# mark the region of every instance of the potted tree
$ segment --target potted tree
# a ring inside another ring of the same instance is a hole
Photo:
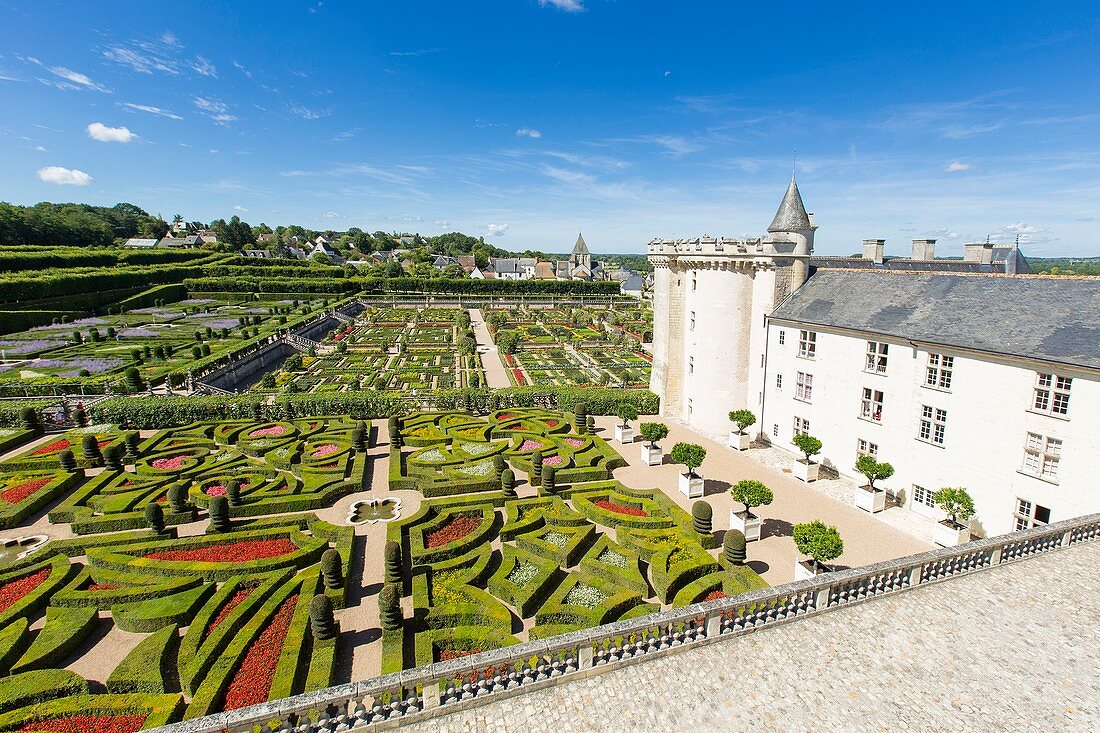
[[[760,539],[761,519],[751,511],[752,507],[769,505],[774,499],[773,492],[760,481],[747,479],[740,481],[730,489],[731,498],[735,501],[743,504],[745,509],[741,511],[730,510],[730,528],[739,530],[748,541]]]
[[[756,416],[750,411],[746,409],[741,409],[729,412],[729,420],[736,426],[736,430],[731,430],[729,434],[729,439],[728,443],[729,447],[742,451],[748,449],[751,444],[751,437],[744,431],[756,422]]]
[[[639,430],[644,442],[641,448],[641,460],[647,466],[662,465],[664,457],[663,450],[657,443],[669,434],[669,428],[664,423],[641,423]]]
[[[933,498],[936,505],[949,516],[933,526],[933,539],[936,544],[946,547],[953,547],[970,541],[970,531],[969,520],[975,515],[975,508],[973,500],[964,487],[945,487],[934,493]]]
[[[856,469],[868,479],[867,485],[857,487],[854,496],[854,502],[855,506],[871,513],[876,513],[885,510],[886,491],[874,485],[876,481],[890,478],[894,473],[894,469],[890,463],[878,461],[873,455],[861,455],[856,463]]]
[[[638,416],[637,409],[631,405],[627,404],[621,404],[616,411],[616,415],[622,420],[622,424],[616,426],[615,431],[616,440],[622,444],[634,443],[634,432],[632,428],[629,424],[629,420],[636,420]]]
[[[704,493],[704,479],[696,473],[694,469],[699,467],[705,458],[707,449],[699,445],[686,443],[677,443],[673,448],[670,454],[673,463],[686,465],[688,471],[680,475],[679,486],[680,491],[689,498],[695,498],[702,497]]]
[[[843,553],[843,542],[835,526],[826,526],[821,520],[793,525],[792,537],[800,554],[809,555],[811,559],[796,561],[794,570],[795,580],[810,579],[823,572],[829,572],[830,568],[824,564],[837,558]]]
[[[820,453],[823,444],[820,440],[806,433],[799,433],[794,437],[793,442],[804,455],[804,459],[796,459],[792,467],[792,474],[797,478],[807,483],[817,480],[819,475],[819,464],[812,461],[812,456]]]

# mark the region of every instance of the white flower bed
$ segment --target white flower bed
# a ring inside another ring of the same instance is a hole
[[[459,472],[464,474],[482,477],[488,476],[492,474],[494,470],[494,464],[490,461],[482,461],[477,463],[471,464],[459,469]]]
[[[482,455],[491,451],[495,448],[493,445],[485,443],[466,443],[461,445],[462,450],[471,455]]]
[[[560,548],[565,548],[568,544],[570,539],[568,535],[555,530],[551,530],[542,535],[542,539]]]
[[[90,434],[95,435],[109,432],[116,427],[112,424],[98,424],[80,428],[75,428],[69,432],[73,433],[71,434],[80,435]]]
[[[438,463],[445,462],[447,459],[445,455],[437,448],[433,448],[418,455],[415,459],[421,462],[432,463]]]
[[[506,577],[508,581],[520,587],[524,586],[529,582],[537,575],[538,571],[537,567],[530,563],[520,561]]]
[[[627,564],[627,558],[623,555],[611,549],[604,549],[597,558],[598,561],[608,564],[621,569],[625,569]]]
[[[565,596],[563,600],[565,604],[580,606],[588,608],[594,608],[604,601],[606,597],[603,592],[592,586],[578,582]]]

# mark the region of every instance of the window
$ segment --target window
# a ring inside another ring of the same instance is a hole
[[[808,373],[798,372],[796,378],[796,399],[802,400],[808,402],[812,402],[813,375]]]
[[[923,487],[913,484],[913,503],[930,509],[934,507],[935,504],[933,496],[934,492]]]
[[[928,357],[925,386],[946,390],[951,388],[953,365],[953,357],[940,354],[929,353]]]
[[[883,392],[869,388],[864,388],[861,404],[861,418],[881,423],[883,404]]]
[[[695,312],[691,310],[690,315],[690,330],[693,331],[695,330]]]
[[[1053,482],[1057,480],[1058,470],[1062,446],[1062,441],[1035,433],[1027,433],[1022,472]]]
[[[877,444],[863,439],[858,439],[857,444],[857,457],[861,457],[865,455],[876,456],[878,455],[878,448]]]
[[[810,425],[808,420],[797,416],[794,417],[793,431],[793,435],[808,434],[810,429]]]
[[[693,403],[691,398],[689,398],[688,400],[687,409],[689,419],[692,415],[693,411]]]
[[[779,345],[785,345],[785,330],[778,330],[778,341]]]
[[[1036,504],[1030,501],[1018,498],[1014,515],[1015,519],[1015,529],[1018,531],[1046,525],[1050,523],[1050,509]]]
[[[1052,374],[1037,373],[1036,385],[1034,391],[1033,409],[1037,411],[1057,415],[1067,415],[1072,379]]]
[[[696,273],[692,272],[692,280],[691,282],[692,286],[692,291],[695,291],[697,287]]]
[[[688,367],[688,374],[692,374],[694,370],[694,358],[693,356],[689,356]]]
[[[816,357],[816,332],[801,330],[800,332],[799,349],[798,356],[811,359]]]
[[[947,412],[944,410],[925,405],[922,408],[918,439],[938,445],[944,445]]]
[[[782,388],[783,379],[782,378],[782,374],[777,374],[776,377],[776,388],[781,390]]]
[[[778,424],[773,424],[773,428],[772,431],[773,437],[778,437]]]
[[[886,372],[888,353],[888,344],[879,342],[867,341],[867,347],[865,369],[867,371],[883,374]]]

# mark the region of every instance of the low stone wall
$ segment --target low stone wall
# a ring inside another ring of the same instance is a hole
[[[266,372],[277,370],[288,357],[298,352],[292,347],[280,340],[267,345],[202,377],[200,382],[228,392],[242,391],[259,381]]]

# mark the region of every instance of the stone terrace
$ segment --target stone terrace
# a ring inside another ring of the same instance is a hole
[[[1100,730],[1100,637],[1095,633],[1100,621],[1100,544],[1090,543],[873,601],[636,665],[404,727],[403,731],[431,733],[466,731],[739,731],[743,730],[886,731],[999,731]]]

